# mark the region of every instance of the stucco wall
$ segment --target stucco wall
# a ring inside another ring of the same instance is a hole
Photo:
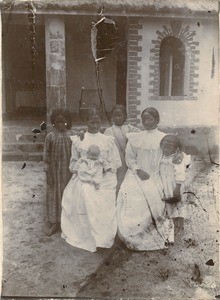
[[[91,49],[91,37],[90,37],[92,22],[96,21],[95,17],[85,16],[69,16],[65,18],[66,34],[66,68],[67,90],[67,105],[71,112],[78,112],[81,89],[83,87],[90,90],[97,89],[95,71],[95,65]],[[116,63],[117,61],[115,52],[110,53],[106,59],[100,62],[100,71],[101,85],[106,106],[107,111],[110,111],[114,105],[116,100]],[[85,92],[85,98],[86,96],[86,90]]]
[[[190,19],[188,18],[182,19],[182,27],[190,26],[190,31],[195,31],[196,35],[192,38],[200,43],[198,47],[200,53],[196,56],[200,59],[197,65],[199,67],[197,80],[198,84],[197,100],[149,100],[150,62],[150,50],[153,46],[152,41],[157,38],[156,30],[163,31],[163,24],[170,28],[170,23],[171,19],[161,18],[146,18],[138,20],[142,25],[142,29],[139,30],[138,34],[142,36],[142,40],[139,41],[139,46],[142,47],[142,59],[140,63],[141,68],[140,72],[141,84],[141,93],[140,98],[141,102],[138,107],[140,111],[149,106],[157,107],[161,115],[161,126],[183,126],[206,125],[218,125],[218,65],[218,21],[210,19]],[[212,66],[212,58],[213,48],[214,46],[215,70],[214,78],[211,78]]]

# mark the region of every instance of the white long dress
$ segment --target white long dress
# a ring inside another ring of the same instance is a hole
[[[116,174],[117,168],[121,166],[120,155],[112,137],[106,136],[100,133],[95,134],[91,134],[87,132],[82,142],[76,135],[72,139],[72,155],[70,165],[70,170],[73,170],[76,162],[80,157],[85,157],[88,149],[90,145],[95,144],[100,148],[102,158],[107,160],[114,172],[108,172],[104,174],[100,184],[100,189],[98,190],[92,185],[88,183],[84,183],[75,175],[73,175],[64,191],[62,202],[61,227],[62,231],[62,237],[71,245],[88,251],[95,252],[97,247],[110,248],[113,244],[117,229],[116,210],[116,198],[115,194],[117,181],[116,178]]]
[[[120,154],[122,165],[117,171],[117,181],[116,194],[118,194],[118,192],[127,170],[127,165],[125,159],[125,152],[127,141],[127,139],[126,134],[130,132],[140,132],[140,129],[129,124],[124,124],[121,126],[116,126],[114,123],[113,125],[105,130],[104,134],[109,136],[113,136],[115,138],[115,142]]]
[[[165,134],[156,129],[149,131],[143,131],[139,133],[127,133],[128,143],[126,149],[126,161],[128,166],[128,170],[120,189],[117,200],[117,210],[118,230],[119,236],[130,249],[143,250],[156,250],[166,248],[165,243],[173,240],[174,231],[172,222],[166,216],[165,204],[161,201],[162,193],[162,184],[159,175],[159,166],[162,156],[162,152],[160,148],[160,142]],[[151,177],[147,180],[141,181],[136,173],[136,169],[141,169],[147,172]]]

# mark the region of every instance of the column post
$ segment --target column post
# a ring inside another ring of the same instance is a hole
[[[48,126],[50,121],[50,116],[53,110],[57,108],[66,108],[66,68],[65,45],[65,24],[63,16],[45,16],[45,30],[46,62],[46,100],[47,116],[47,120]]]

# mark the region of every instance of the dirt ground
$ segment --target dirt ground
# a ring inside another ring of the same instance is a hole
[[[22,170],[23,162],[3,162],[3,269],[2,296],[23,296],[54,297],[58,296],[67,297],[74,297],[81,285],[85,283],[88,275],[95,272],[108,254],[109,250],[96,253],[92,253],[71,247],[60,236],[60,232],[51,237],[44,236],[45,230],[45,180],[42,162],[27,162],[26,167]]]
[[[105,299],[120,297],[126,298],[185,299],[214,299],[220,294],[219,281],[219,265],[218,261],[219,245],[219,208],[216,202],[218,195],[218,167],[215,165],[205,164],[197,159],[195,170],[197,176],[193,184],[190,197],[192,211],[190,218],[186,220],[184,234],[176,236],[175,244],[166,251],[138,252],[129,250],[121,244],[117,243],[109,250],[103,250],[96,253],[92,253],[71,247],[62,240],[59,233],[51,237],[44,237],[45,225],[45,214],[44,207],[45,191],[43,167],[41,162],[27,162],[26,168],[22,169],[23,162],[3,162],[3,169],[3,251],[3,273],[2,296],[75,297],[87,297]]]

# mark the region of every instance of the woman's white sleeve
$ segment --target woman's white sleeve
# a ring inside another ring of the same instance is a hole
[[[122,165],[120,155],[117,147],[113,138],[111,137],[109,137],[109,146],[108,155],[107,159],[113,169],[117,170]]]
[[[137,161],[137,156],[136,149],[132,146],[130,142],[128,141],[126,148],[125,155],[125,157],[126,163],[128,167],[129,168],[133,171],[135,172],[138,168]]]
[[[70,162],[69,168],[70,172],[74,172],[75,170],[75,165],[77,161],[79,158],[78,152],[77,149],[77,141],[76,139],[72,139],[71,157]]]
[[[106,129],[103,134],[109,136],[114,136],[114,134],[112,132],[112,127],[110,127]]]

